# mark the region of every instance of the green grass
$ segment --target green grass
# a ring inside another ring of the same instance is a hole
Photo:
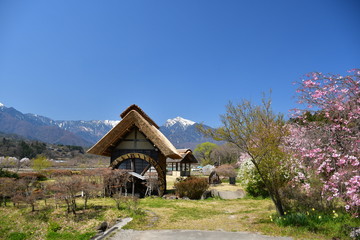
[[[141,207],[146,208],[171,208],[176,206],[172,203],[177,200],[166,200],[162,198],[156,197],[148,197],[141,200],[140,199]]]
[[[120,210],[116,209],[114,200],[107,198],[90,199],[89,204],[89,209],[83,210],[82,200],[78,200],[78,210],[76,216],[66,213],[66,207],[62,206],[57,209],[44,206],[43,201],[39,202],[35,212],[31,212],[30,207],[23,205],[15,207],[10,204],[6,207],[0,207],[0,239],[20,240],[25,239],[88,239],[95,234],[95,229],[105,220],[111,225],[115,223],[116,219],[131,216],[134,220],[124,228],[138,230],[161,229],[215,230],[259,232],[267,235],[282,236],[290,236],[296,239],[330,239],[334,237],[341,237],[341,239],[348,239],[348,233],[344,229],[345,225],[352,226],[360,226],[360,220],[352,218],[347,213],[332,213],[324,214],[313,211],[302,213],[287,213],[285,217],[280,218],[276,216],[276,212],[273,203],[268,199],[254,199],[250,198],[233,200],[210,199],[202,200],[167,200],[155,197],[149,197],[139,200],[138,208],[134,210],[124,209]]]
[[[224,213],[221,211],[216,210],[210,211],[207,209],[199,208],[195,208],[191,206],[177,206],[179,207],[175,207],[169,219],[173,222],[184,220],[190,220],[188,219],[195,220],[199,220],[201,219],[215,217],[213,216]]]
[[[9,234],[8,239],[11,240],[23,240],[27,239],[27,234],[20,232],[13,232]]]
[[[115,208],[115,203],[112,199],[104,198],[99,199],[92,199],[89,203],[90,208],[83,210],[82,200],[77,201],[79,206],[76,216],[67,213],[64,204],[59,208],[47,207],[43,205],[43,201],[40,201],[35,212],[31,212],[31,209],[27,205],[22,205],[15,207],[9,204],[7,207],[0,207],[0,239],[42,239],[89,239],[96,234],[96,229],[100,224],[101,222],[106,221],[110,224],[114,224],[117,219],[128,216],[130,215],[128,211],[122,211]]]
[[[331,213],[322,213],[312,210],[305,213],[298,212],[294,213],[287,213],[285,216],[281,217],[274,215],[270,218],[278,225],[284,227],[291,226],[296,227],[304,231],[308,231],[318,233],[323,233],[330,236],[339,238],[344,239],[349,239],[350,229],[349,227],[356,227],[360,226],[360,219],[356,218],[352,218],[349,214],[341,212],[339,213],[335,212]]]
[[[80,233],[77,232],[73,233],[68,232],[62,233],[54,232],[50,232],[46,235],[46,239],[51,240],[75,240],[73,239],[80,240],[87,240],[94,236],[96,232]]]
[[[276,216],[275,208],[271,200],[259,198],[258,199],[250,198],[234,200],[208,199],[204,200],[166,200],[159,198],[145,198],[140,201],[140,206],[153,212],[158,218],[157,222],[147,227],[148,223],[152,220],[145,216],[141,221],[131,223],[130,228],[139,230],[156,229],[183,229],[241,231],[259,232],[267,235],[282,236],[290,236],[296,239],[330,239],[339,235],[343,239],[349,239],[348,233],[341,233],[345,225],[354,226],[359,225],[359,219],[351,218],[347,213],[337,213],[336,218],[334,214],[324,215],[320,218],[315,213],[309,218],[299,213],[287,214],[285,218],[275,220]]]

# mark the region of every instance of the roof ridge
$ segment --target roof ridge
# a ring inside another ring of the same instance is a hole
[[[149,122],[150,124],[154,126],[158,129],[159,129],[159,126],[144,112],[138,105],[134,104],[132,104],[120,114],[120,117],[123,118],[132,111],[134,111],[138,112],[141,116],[145,118],[145,120]]]

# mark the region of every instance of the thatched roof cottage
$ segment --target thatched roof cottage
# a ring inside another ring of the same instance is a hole
[[[91,148],[88,151],[88,153],[110,157],[110,166],[114,169],[126,169],[131,171],[136,175],[146,176],[147,173],[154,171],[157,173],[159,186],[159,195],[162,196],[166,189],[166,170],[167,160],[180,162],[187,159],[191,158],[193,162],[197,161],[193,159],[191,152],[183,150],[177,150],[169,140],[160,132],[159,127],[141,108],[136,105],[131,105],[119,116],[123,119],[101,139]]]

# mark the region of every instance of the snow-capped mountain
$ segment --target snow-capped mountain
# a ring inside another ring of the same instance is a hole
[[[5,105],[0,102],[0,108],[3,107],[5,107]]]
[[[0,104],[0,132],[17,134],[24,137],[49,143],[71,145],[90,146],[96,142],[120,121],[103,120],[105,121],[61,121],[55,120],[39,115],[30,113],[24,114],[12,107],[7,108],[4,104]]]
[[[195,122],[178,116],[178,117],[172,119],[168,119],[165,123],[164,126],[168,128],[169,128],[175,125],[181,126],[184,130],[188,127],[194,125],[195,123]]]
[[[29,139],[36,140],[48,143],[69,145],[90,146],[92,143],[84,139],[69,131],[62,129],[55,124],[55,121],[50,119],[46,117],[40,116],[33,114],[24,114],[14,108],[10,107],[6,107],[3,105],[0,109],[0,132],[6,133],[15,134],[22,136]]]
[[[48,126],[56,125],[54,120],[50,119],[50,118],[35,114],[29,113],[25,114],[23,115],[25,115],[27,120],[34,123],[35,124],[41,125]]]
[[[69,131],[79,136],[93,144],[95,143],[119,122],[120,121],[106,120],[95,120],[91,121],[56,121],[55,124],[61,128],[67,131]]]
[[[181,117],[177,117],[172,119],[168,119],[163,126],[160,127],[160,131],[171,141],[176,148],[189,148],[193,149],[199,144],[205,142],[216,142],[210,138],[206,138],[198,129],[199,124],[193,121]],[[209,126],[205,126],[206,128],[210,128]]]

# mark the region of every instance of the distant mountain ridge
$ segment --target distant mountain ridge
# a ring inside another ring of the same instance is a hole
[[[17,134],[28,138],[54,144],[75,145],[88,147],[94,144],[115,126],[120,121],[112,120],[97,120],[87,121],[79,120],[75,121],[67,120],[53,120],[47,117],[29,113],[24,114],[14,108],[6,106],[0,103],[0,132]],[[168,119],[165,124],[160,127],[160,131],[171,141],[176,148],[189,148],[194,149],[196,145],[207,141],[216,142],[209,138],[205,138],[197,129],[198,123],[181,117],[177,117],[172,119]]]
[[[120,121],[104,120],[81,121],[83,120],[77,121],[73,121],[67,120],[69,121],[56,121],[56,125],[65,130],[73,133],[91,143],[92,146],[95,143],[100,139],[118,123]]]
[[[38,140],[44,142],[55,144],[75,145],[82,146],[88,146],[92,143],[84,139],[69,131],[64,130],[56,125],[54,121],[46,117],[40,116],[33,114],[24,114],[12,107],[8,108],[1,104],[0,111],[0,132],[15,134],[34,140]]]

